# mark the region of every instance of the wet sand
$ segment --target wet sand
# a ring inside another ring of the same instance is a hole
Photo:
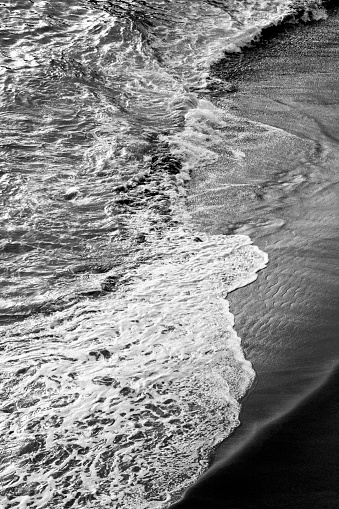
[[[242,449],[233,458],[213,469],[208,477],[189,492],[185,500],[172,507],[177,509],[210,508],[221,509],[225,508],[240,509],[274,508],[282,509],[295,507],[309,509],[313,508],[326,509],[338,508],[338,465],[339,443],[337,439],[339,414],[339,371],[337,367],[328,377],[318,389],[301,404],[280,419],[276,419],[271,425],[260,429]]]
[[[258,378],[243,403],[240,427],[217,450],[210,469],[173,509],[201,508],[287,508],[291,507],[321,509],[339,507],[339,395],[339,333],[339,122],[339,53],[338,49],[339,17],[335,12],[328,20],[307,26],[293,27],[247,52],[236,62],[228,66],[226,61],[214,71],[218,76],[234,82],[239,89],[232,99],[234,112],[240,117],[261,122],[292,134],[313,148],[312,160],[300,155],[300,160],[294,169],[287,168],[288,154],[296,149],[286,145],[286,160],[281,151],[274,157],[274,145],[270,148],[272,165],[272,174],[267,177],[268,170],[259,169],[252,182],[258,185],[258,175],[262,173],[261,194],[257,201],[226,199],[223,209],[209,210],[204,221],[214,232],[225,233],[231,223],[233,231],[249,233],[255,243],[269,255],[270,263],[254,284],[236,291],[230,295],[231,310],[235,313],[236,329],[242,340],[246,356],[253,364]],[[256,166],[260,167],[260,152],[254,158]],[[243,179],[251,179],[251,173],[244,171]],[[200,204],[210,199],[207,195],[200,198]],[[214,99],[221,105],[223,97]],[[192,213],[196,203],[192,201]]]

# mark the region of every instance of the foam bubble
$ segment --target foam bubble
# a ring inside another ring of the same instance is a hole
[[[1,431],[4,454],[2,460],[3,507],[87,507],[152,508],[165,507],[206,469],[211,449],[238,425],[239,400],[251,383],[254,373],[250,363],[245,360],[225,297],[228,292],[255,279],[257,271],[266,264],[267,256],[251,245],[249,237],[241,235],[231,237],[196,235],[184,230],[175,230],[162,239],[155,236],[146,249],[154,260],[136,268],[127,282],[115,293],[99,300],[83,302],[50,317],[32,320],[8,329],[2,344],[3,350],[2,418]]]

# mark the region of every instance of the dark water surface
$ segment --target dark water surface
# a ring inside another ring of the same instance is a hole
[[[238,290],[230,296],[231,309],[235,310],[236,328],[242,339],[247,357],[252,361],[257,375],[256,383],[246,398],[240,417],[241,425],[217,451],[210,470],[175,508],[195,508],[335,508],[339,507],[339,451],[338,447],[339,403],[338,397],[339,379],[339,259],[339,74],[339,15],[334,11],[328,20],[306,26],[293,27],[236,58],[227,59],[213,69],[218,77],[232,81],[239,90],[233,98],[233,110],[239,117],[272,126],[293,135],[282,145],[278,138],[267,148],[252,148],[248,153],[252,156],[232,180],[239,182],[250,179],[258,188],[255,198],[227,194],[219,187],[213,195],[199,193],[199,174],[192,186],[191,207],[198,223],[202,221],[199,208],[214,201],[218,205],[205,210],[204,225],[211,221],[210,231],[225,232],[230,222],[236,232],[249,232],[254,241],[269,254],[270,263],[256,283]],[[220,168],[215,170],[214,179],[216,183],[224,183],[225,176]],[[215,98],[220,105],[225,98]]]

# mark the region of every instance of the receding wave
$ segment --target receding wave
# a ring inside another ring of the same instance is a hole
[[[163,507],[202,473],[207,468],[210,450],[238,425],[239,400],[250,384],[254,374],[249,362],[245,360],[225,298],[228,292],[255,279],[257,270],[266,264],[266,256],[251,244],[247,236],[219,237],[196,236],[185,230],[176,230],[159,239],[155,237],[148,248],[155,256],[153,262],[138,266],[117,292],[99,300],[81,302],[71,309],[9,328],[1,342],[3,353],[2,417],[2,479],[4,507],[84,507],[134,507]]]

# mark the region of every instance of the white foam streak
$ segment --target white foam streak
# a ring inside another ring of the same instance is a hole
[[[17,341],[13,327],[3,343],[7,351],[3,365],[8,377],[4,387],[7,395],[1,432],[7,451],[5,463],[12,458],[13,439],[19,448],[14,463],[4,467],[2,483],[14,497],[2,499],[3,507],[26,507],[29,502],[38,507],[62,507],[73,499],[73,507],[110,507],[114,500],[117,508],[163,508],[176,492],[180,492],[205,470],[211,448],[230,433],[238,424],[239,400],[253,379],[253,371],[249,362],[244,359],[239,339],[233,329],[233,318],[224,299],[228,292],[253,280],[267,261],[266,256],[252,245],[247,236],[194,238],[188,231],[177,230],[149,245],[149,251],[157,253],[157,259],[136,269],[128,285],[116,294],[100,301],[85,302],[43,321],[37,330],[37,322],[26,323],[26,341]],[[35,485],[31,496],[27,495],[27,485]]]
[[[184,163],[182,175],[186,178],[194,167],[200,167],[206,164],[210,164],[218,160],[218,155],[214,148],[220,143],[225,143],[221,130],[227,127],[227,123],[223,120],[224,112],[216,107],[209,100],[198,100],[196,107],[189,110],[185,116],[185,127],[184,131],[164,138],[169,143],[173,153],[180,156]]]

